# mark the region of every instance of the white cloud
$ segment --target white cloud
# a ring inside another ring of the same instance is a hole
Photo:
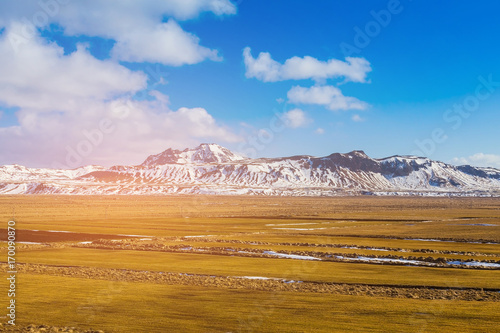
[[[363,110],[367,108],[368,104],[353,97],[344,96],[341,91],[336,87],[330,86],[314,86],[309,88],[298,86],[294,86],[288,91],[287,96],[290,102],[296,104],[308,104],[323,105],[328,109],[333,111],[340,110],[347,110],[352,109]]]
[[[500,168],[500,155],[478,153],[467,157],[453,158],[452,163],[459,165],[465,165],[467,164],[476,166]]]
[[[246,47],[243,52],[244,61],[246,68],[246,78],[255,78],[265,82],[273,82],[287,80],[293,80],[312,79],[316,81],[323,81],[327,79],[344,77],[346,81],[361,82],[366,82],[367,73],[371,71],[371,67],[369,62],[363,58],[348,57],[343,61],[335,59],[330,59],[327,61],[321,61],[315,58],[308,56],[301,58],[295,56],[287,60],[282,64],[272,59],[270,53],[266,52],[260,52],[257,58],[253,58],[250,47]]]
[[[78,106],[70,112],[35,112],[28,110],[21,110],[17,113],[19,125],[0,129],[0,165],[13,162],[30,166],[51,167],[76,167],[80,165],[95,164],[110,165],[120,163],[128,164],[141,162],[148,154],[157,153],[168,147],[181,148],[193,146],[203,141],[236,142],[241,138],[230,130],[220,124],[204,108],[181,108],[172,111],[166,107],[163,100],[145,101],[135,101],[127,99],[118,99],[108,102],[96,102]],[[108,133],[97,133],[102,120],[108,121],[113,129]],[[77,152],[77,157],[71,156],[72,152]],[[95,144],[88,138],[93,137]],[[86,153],[79,153],[82,149]]]
[[[217,51],[199,45],[199,38],[194,35],[184,31],[175,21],[170,20],[166,23],[162,23],[151,29],[134,29],[117,41],[111,52],[112,56],[119,60],[131,62],[142,62],[163,63],[168,65],[177,66],[188,64],[195,64],[207,59],[218,61],[222,60],[218,55]]]
[[[325,130],[322,128],[317,128],[315,131],[315,133],[321,135],[325,133]]]
[[[280,118],[284,121],[285,125],[290,128],[295,128],[302,127],[306,125],[312,121],[306,116],[305,112],[300,109],[296,108],[296,109],[291,110],[282,114]]]
[[[274,82],[288,80],[298,80],[311,79],[322,84],[328,79],[335,78],[344,78],[344,81],[362,82],[363,83],[367,82],[367,75],[371,70],[370,62],[363,58],[358,58],[348,57],[343,61],[335,59],[330,59],[326,61],[321,61],[310,56],[300,57],[295,56],[288,59],[282,64],[272,59],[271,54],[267,52],[260,52],[256,59],[252,56],[250,47],[246,47],[243,51],[243,56],[246,69],[246,78],[255,78],[264,82]],[[353,97],[344,96],[339,88],[328,85],[321,86],[317,85],[310,88],[295,86],[290,89],[287,94],[288,101],[294,104],[310,104],[321,105],[330,110],[345,110],[352,109],[363,110],[367,108],[368,104]],[[276,101],[280,102],[281,98]]]
[[[165,106],[171,103],[170,102],[169,96],[166,95],[156,90],[153,90],[149,92],[149,95],[153,97],[157,100],[163,105]]]
[[[114,2],[103,0],[71,1],[50,0],[44,1],[26,0],[28,1],[5,1],[0,4],[0,27],[9,25],[15,22],[23,22],[23,28],[19,38],[29,39],[35,27],[43,28],[53,23],[61,25],[66,35],[79,36],[79,35],[96,36],[116,40],[113,53],[117,59],[121,60],[138,62],[147,61],[176,66],[200,62],[206,59],[218,60],[217,51],[199,45],[199,39],[194,35],[184,31],[174,20],[184,20],[197,17],[200,13],[208,11],[218,15],[228,15],[236,13],[236,7],[228,0],[171,0],[167,1],[157,0],[133,1],[121,2],[118,7]],[[161,23],[165,16],[172,18],[166,23]]]
[[[237,10],[235,5],[228,0],[156,0],[128,1],[122,2],[119,7],[115,3],[105,0],[88,0],[84,2],[76,1],[72,1],[65,5],[60,5],[60,12],[54,16],[54,20],[67,28],[66,32],[73,35],[80,34],[87,34],[99,36],[106,36],[107,34],[116,35],[131,31],[131,27],[137,28],[161,22],[164,16],[171,17],[181,21],[195,18],[203,12],[211,12],[217,16],[235,14]],[[37,4],[36,0],[31,1]]]
[[[464,165],[469,164],[469,160],[468,162],[467,158],[463,157],[456,157],[451,160],[451,163],[458,165]]]
[[[131,27],[143,26],[151,22],[160,22],[164,16],[172,17],[178,20],[185,20],[195,18],[203,12],[211,12],[216,15],[231,15],[236,13],[237,7],[228,0],[160,0],[122,1],[118,7],[116,3],[104,0],[69,1],[67,0],[26,0],[22,1],[2,1],[0,16],[0,25],[7,25],[13,21],[20,21],[23,17],[41,28],[52,23],[58,23],[64,26],[67,34],[76,35],[81,34],[99,36],[121,32],[130,31]]]
[[[22,37],[24,26],[13,22],[0,36],[0,104],[20,108],[16,113],[19,125],[0,128],[0,164],[13,163],[46,167],[64,166],[71,167],[88,164],[140,163],[149,153],[157,153],[168,147],[181,148],[195,145],[202,141],[233,142],[241,139],[229,129],[219,123],[203,108],[181,108],[174,110],[168,109],[169,97],[154,89],[149,94],[154,100],[134,101],[129,97],[146,88],[147,76],[142,72],[134,72],[112,60],[100,60],[93,57],[82,44],[72,54],[66,54],[58,44],[46,42],[38,33],[26,38]],[[103,120],[110,122],[113,130],[106,133],[97,132]],[[11,43],[14,37],[20,42],[14,49]],[[82,151],[75,156],[74,151]]]
[[[143,72],[134,72],[114,62],[107,60],[102,61],[95,58],[87,51],[83,45],[79,45],[76,51],[68,55],[64,55],[63,48],[54,43],[48,43],[38,36],[24,41],[17,53],[11,46],[10,40],[22,29],[21,25],[13,23],[0,38],[0,92],[0,100],[10,106],[40,110],[52,111],[57,110],[63,111],[74,108],[75,105],[89,99],[102,100],[126,93],[133,93],[146,87],[147,77]]]
[[[363,122],[366,120],[357,114],[354,115],[350,118],[355,122]]]

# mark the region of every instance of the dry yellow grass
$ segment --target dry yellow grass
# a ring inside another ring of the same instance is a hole
[[[497,332],[499,319],[498,303],[436,300],[421,300],[281,292],[263,292],[252,290],[231,290],[205,287],[160,285],[144,283],[116,282],[75,278],[31,275],[25,276],[19,298],[19,325],[40,322],[61,326],[75,326],[85,328],[103,329],[107,332],[128,333],[147,332],[367,332]]]
[[[500,199],[434,198],[375,198],[369,197],[321,198],[192,196],[105,196],[101,197],[71,196],[0,196],[0,221],[6,222],[15,216],[17,229],[70,231],[77,234],[55,233],[19,232],[19,240],[50,242],[51,246],[19,246],[17,261],[35,264],[60,265],[144,271],[187,273],[223,276],[261,276],[314,282],[459,288],[492,288],[500,291],[500,270],[420,267],[247,257],[216,254],[174,253],[148,251],[76,248],[76,242],[101,238],[119,239],[118,234],[154,236],[143,243],[171,245],[182,244],[198,247],[249,247],[279,251],[319,251],[327,253],[414,255],[481,260],[494,259],[500,252],[500,222]],[[199,285],[166,285],[150,282],[123,282],[100,280],[90,275],[86,278],[41,274],[19,273],[19,324],[41,324],[101,329],[114,332],[165,332],[170,331],[215,332],[238,331],[242,332],[377,331],[494,331],[498,322],[498,302],[402,299],[371,296],[348,296],[307,292],[236,290]],[[314,247],[311,244],[336,244],[407,249],[411,252]],[[175,236],[212,235],[204,242],[197,238],[180,240]],[[409,240],[416,238],[454,240],[445,242]],[[258,241],[278,244],[251,245],[245,243]],[[466,254],[442,255],[442,251],[472,253]],[[421,249],[429,249],[440,253],[417,253]],[[215,238],[233,241],[229,243],[213,242]],[[5,255],[5,242],[0,248],[0,255]]]

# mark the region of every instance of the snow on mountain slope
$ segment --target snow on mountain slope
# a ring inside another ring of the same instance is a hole
[[[168,149],[160,154],[149,156],[140,166],[116,166],[109,168],[90,166],[72,170],[32,169],[14,165],[0,167],[0,194],[158,194],[181,193],[294,195],[343,195],[347,194],[408,195],[443,195],[500,196],[500,170],[467,166],[454,166],[420,157],[408,156],[396,156],[380,159],[372,159],[360,150],[345,154],[335,153],[325,157],[299,156],[280,158],[247,159],[215,144],[203,144],[193,149],[177,150]]]
[[[227,149],[216,144],[202,144],[193,149],[186,149],[182,151],[177,150],[173,150],[170,148],[159,154],[150,156],[140,165],[144,166],[159,165],[175,163],[225,163],[244,159],[246,158],[234,153]]]
[[[70,180],[95,171],[107,169],[104,167],[91,165],[69,170],[37,168],[29,168],[18,165],[5,165],[0,167],[0,182],[17,182],[36,181],[41,179],[54,180]]]

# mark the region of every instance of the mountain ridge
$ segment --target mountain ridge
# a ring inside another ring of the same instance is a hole
[[[500,169],[476,167],[468,165],[455,166],[423,157],[394,155],[386,158],[371,158],[363,150],[355,150],[348,153],[334,153],[321,157],[302,155],[286,157],[249,159],[217,144],[202,143],[195,148],[179,150],[169,148],[158,154],[148,156],[140,165],[117,165],[109,168],[98,166],[85,166],[71,170],[35,168],[13,165],[0,166],[0,194],[213,194],[309,195],[325,196],[369,194],[378,195],[432,195],[471,196],[500,196]]]
[[[161,153],[154,155],[150,155],[140,166],[162,165],[172,163],[184,163],[188,162],[201,163],[223,163],[245,159],[245,157],[234,153],[228,149],[213,143],[203,143],[193,149],[186,148],[182,151],[169,148]]]

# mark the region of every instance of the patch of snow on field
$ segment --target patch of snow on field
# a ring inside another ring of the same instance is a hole
[[[418,239],[406,238],[403,240],[420,241],[424,241],[443,242],[449,242],[456,243],[473,244],[500,244],[500,243],[494,242],[462,242],[450,240],[429,239]]]
[[[291,223],[287,224],[267,224],[264,226],[282,226],[299,225],[309,225],[320,224],[318,223]]]
[[[456,242],[454,241],[445,240],[433,239],[418,239],[406,238],[403,240],[419,241],[424,241],[441,242]]]
[[[452,265],[462,265],[478,267],[487,267],[500,268],[500,264],[496,263],[480,262],[474,261],[470,262],[454,261],[450,261],[446,263]]]
[[[67,231],[51,230],[45,230],[48,232],[63,233],[73,233],[75,232]]]
[[[461,225],[474,226],[499,226],[495,224],[477,223],[479,224],[463,224]]]
[[[302,231],[319,230],[323,230],[327,228],[273,228],[271,229],[282,230],[291,230]]]
[[[82,241],[84,242],[79,242],[79,244],[91,244],[94,242],[90,241]]]
[[[119,236],[134,237],[152,237],[154,236],[142,235],[136,235],[120,234],[116,234]]]
[[[322,260],[319,258],[317,258],[310,256],[297,255],[289,254],[278,253],[273,251],[265,251],[262,253],[266,254],[279,257],[292,259],[307,260]]]
[[[339,248],[348,249],[352,249],[365,250],[382,251],[388,251],[390,250],[379,248],[363,248],[355,246],[343,246]]]
[[[383,258],[374,258],[359,256],[356,258],[347,257],[341,256],[336,256],[337,259],[344,259],[357,261],[370,262],[387,262],[400,263],[418,265],[437,265],[435,264],[422,261],[414,260],[403,259]]]
[[[36,244],[43,244],[39,242],[15,242],[18,244],[27,244],[31,245]]]
[[[285,283],[302,283],[302,281],[288,280],[281,278],[273,278],[257,276],[234,276],[231,278],[237,278],[255,280],[270,280],[281,281]]]

